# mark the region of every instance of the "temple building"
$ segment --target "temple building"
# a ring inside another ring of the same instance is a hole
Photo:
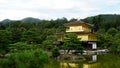
[[[67,23],[63,25],[66,27],[66,33],[76,33],[77,37],[81,39],[79,40],[82,42],[82,46],[86,49],[89,50],[93,49],[91,50],[97,49],[97,45],[96,41],[97,43],[96,35],[93,31],[92,27],[93,29],[93,25],[91,24],[86,23],[82,21],[78,20],[78,21]],[[61,33],[58,33],[57,36],[59,37],[58,41],[62,42],[63,40],[63,35],[65,34]]]

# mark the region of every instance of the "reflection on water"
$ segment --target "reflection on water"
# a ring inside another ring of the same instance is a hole
[[[85,68],[96,68],[98,63],[96,63],[97,59],[97,55],[87,55],[85,56],[84,56],[87,62],[87,63],[82,64],[82,66],[80,67]],[[80,68],[79,65],[79,63],[71,62],[60,62],[60,68]]]
[[[98,64],[99,63],[96,63],[92,64],[83,64],[83,68],[97,68]]]
[[[98,62],[97,61],[97,55],[86,55],[85,57],[88,63]]]
[[[60,63],[60,68],[80,68],[78,63]],[[87,63],[85,63],[80,67],[85,68],[97,68],[97,67],[99,63],[95,63],[91,64]]]
[[[93,62],[97,61],[97,55],[92,55],[92,61],[95,61]]]
[[[74,63],[67,63],[61,62],[60,64],[60,68],[78,68],[78,64]]]
[[[84,59],[74,60],[63,60],[55,61],[51,61],[51,63],[45,66],[47,67],[44,68],[120,68],[120,55],[113,55],[109,54],[106,54],[102,55],[86,55],[85,54]]]

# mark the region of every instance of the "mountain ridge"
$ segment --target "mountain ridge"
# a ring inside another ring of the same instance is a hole
[[[20,20],[15,20],[5,19],[1,21],[0,22],[1,23],[5,23],[5,24],[13,21],[17,21],[28,22],[32,23],[33,22],[40,22],[41,20],[39,18],[27,17],[25,18],[24,18]]]

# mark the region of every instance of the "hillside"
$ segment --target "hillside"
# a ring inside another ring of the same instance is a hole
[[[28,17],[23,19],[20,21],[25,22],[32,22],[30,23],[35,22],[40,22],[41,20],[37,18]]]
[[[120,15],[117,15],[113,14],[115,15],[110,14],[107,14],[103,15],[99,15],[85,18],[84,20],[83,18],[83,21],[93,24],[94,24],[95,30],[96,31],[102,28],[103,29],[108,30],[110,28],[115,28],[119,30],[120,30]]]
[[[13,21],[9,19],[4,19],[4,20],[0,22],[0,23],[4,23],[5,24]]]
[[[1,21],[0,22],[0,23],[4,23],[4,24],[13,22],[14,21],[19,21],[32,23],[41,22],[41,20],[37,18],[29,17],[25,17],[27,18],[24,18],[20,20],[15,20],[5,19]]]
[[[83,21],[94,25],[94,28],[95,32],[99,30],[100,29],[105,29],[106,32],[109,28],[117,28],[115,29],[120,30],[120,15],[112,14],[103,14],[105,15],[100,15],[88,17],[84,19],[82,19]],[[41,22],[42,24],[43,25],[38,27],[52,28],[54,28],[54,27],[59,29],[63,29],[63,25],[65,23],[67,23],[72,22],[77,20],[78,19],[74,19],[74,18],[70,20],[68,20],[65,18],[63,18],[55,20],[49,20],[51,21],[47,20],[41,20],[37,18],[36,18],[29,17],[25,18],[21,20],[18,20],[24,23],[32,23]],[[6,23],[17,22],[14,20],[6,19],[0,22],[1,23]],[[62,28],[60,28],[61,26]]]

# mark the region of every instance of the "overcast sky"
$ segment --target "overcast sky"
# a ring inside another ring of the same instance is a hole
[[[80,18],[82,19],[86,17],[91,16],[102,14],[120,14],[120,0],[0,0],[0,20],[6,19],[10,19],[15,20],[22,19],[26,17],[33,17],[41,19],[53,19],[65,17],[69,19],[74,18]]]

